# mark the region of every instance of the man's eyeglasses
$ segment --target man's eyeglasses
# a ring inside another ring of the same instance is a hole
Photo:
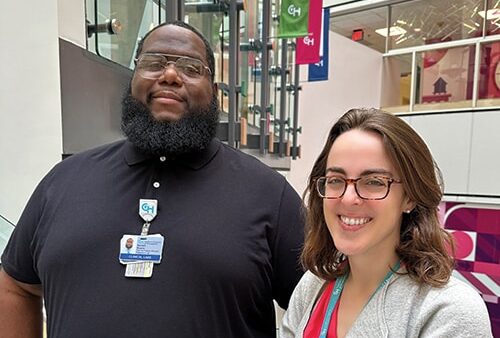
[[[371,175],[373,176],[365,176],[354,179],[349,179],[338,176],[319,177],[316,181],[317,192],[323,199],[337,199],[342,197],[346,192],[348,184],[353,183],[358,196],[362,199],[367,200],[380,200],[386,198],[389,193],[391,185],[394,183],[400,183],[402,182],[392,178],[381,176]]]
[[[207,70],[210,75],[212,73],[209,67],[205,66],[202,61],[190,57],[166,54],[154,53],[144,53],[137,59],[135,59],[136,65],[136,72],[143,78],[156,80],[161,77],[165,70],[170,64],[174,65],[178,72],[189,78],[199,78],[203,76]]]

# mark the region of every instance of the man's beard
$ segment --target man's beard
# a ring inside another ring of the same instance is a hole
[[[202,150],[206,148],[210,142],[215,136],[219,119],[218,102],[215,93],[209,105],[201,108],[193,108],[188,106],[188,112],[177,121],[167,122],[162,122],[154,119],[150,109],[131,95],[131,91],[129,86],[122,101],[122,117],[121,128],[124,133],[130,142],[136,146],[139,150],[149,155],[160,156],[173,156]]]

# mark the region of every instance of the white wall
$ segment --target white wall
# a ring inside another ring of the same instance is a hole
[[[407,116],[403,117],[422,137],[426,142],[443,174],[445,193],[445,200],[452,201],[494,204],[500,204],[500,180],[496,179],[500,165],[500,157],[498,156],[500,148],[500,136],[497,129],[500,124],[500,111],[452,112],[447,112],[425,115]]]
[[[299,95],[299,126],[302,126],[302,134],[299,134],[299,143],[301,147],[301,158],[293,161],[291,170],[287,177],[294,188],[302,194],[307,185],[307,178],[317,157],[321,151],[329,131],[336,120],[344,113],[351,108],[358,107],[380,107],[381,85],[382,54],[361,44],[352,41],[335,33],[330,32],[329,61],[329,80],[316,82],[301,82],[302,90]],[[307,73],[307,66],[301,66],[301,73]]]
[[[86,50],[86,45],[85,0],[58,0],[58,12],[59,34],[60,37],[75,44]]]
[[[62,149],[61,110],[60,99],[57,0],[46,0],[44,1],[0,1],[0,44],[2,52],[0,56],[0,129],[0,214],[13,222],[17,222],[24,205],[38,182],[53,165],[60,160]]]

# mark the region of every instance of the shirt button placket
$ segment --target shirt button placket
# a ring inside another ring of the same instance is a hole
[[[158,181],[154,181],[153,183],[153,187],[157,189],[158,188],[160,187],[160,182]],[[166,161],[166,157],[164,156],[160,156],[159,159],[161,163],[162,161],[162,163]]]

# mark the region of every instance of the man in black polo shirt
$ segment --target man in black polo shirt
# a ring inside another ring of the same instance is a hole
[[[2,257],[3,269],[0,273],[0,335],[10,337],[40,337],[42,296],[45,302],[49,337],[275,337],[274,298],[281,307],[286,308],[292,291],[302,274],[298,262],[303,236],[303,221],[300,198],[283,177],[253,158],[227,146],[214,138],[218,117],[217,91],[213,81],[214,57],[207,41],[191,26],[177,22],[159,26],[146,35],[138,49],[134,75],[123,102],[122,128],[128,139],[75,155],[56,165],[37,187],[26,207]]]

